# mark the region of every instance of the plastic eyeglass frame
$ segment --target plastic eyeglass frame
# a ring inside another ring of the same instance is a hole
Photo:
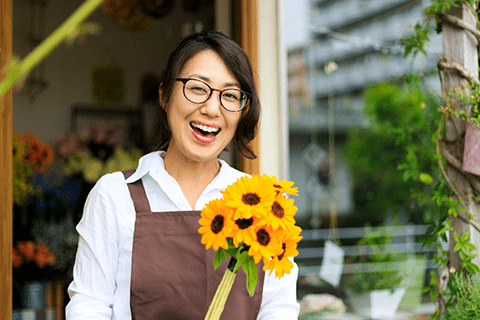
[[[240,109],[236,110],[232,110],[227,108],[223,105],[221,97],[223,93],[227,90],[231,89],[231,88],[223,90],[213,88],[207,83],[201,80],[194,78],[177,78],[174,80],[182,82],[183,86],[183,93],[185,98],[189,101],[193,103],[198,104],[204,103],[209,100],[213,93],[215,91],[219,92],[219,100],[222,107],[226,110],[230,112],[239,112],[243,110],[247,104],[250,99],[250,94],[242,90],[238,90],[247,97],[245,103]],[[210,93],[208,97],[202,102],[196,102],[189,100],[185,92],[186,84],[189,80],[193,80],[201,82],[204,84],[210,89]]]

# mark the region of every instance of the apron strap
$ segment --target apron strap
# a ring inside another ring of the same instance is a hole
[[[127,185],[130,192],[131,197],[133,201],[136,213],[141,212],[147,212],[151,211],[150,206],[148,200],[146,196],[145,190],[141,179],[140,179],[132,183],[128,183]],[[127,180],[135,171],[135,169],[131,169],[122,172]]]

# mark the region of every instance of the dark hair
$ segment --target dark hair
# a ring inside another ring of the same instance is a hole
[[[252,94],[248,104],[242,112],[242,115],[237,127],[234,138],[237,146],[244,157],[255,160],[256,156],[248,143],[254,139],[256,132],[260,114],[260,103],[254,80],[252,68],[249,60],[246,54],[236,42],[219,32],[203,32],[194,34],[184,39],[171,54],[167,64],[160,78],[160,86],[162,95],[159,99],[160,103],[167,104],[171,96],[175,80],[185,63],[195,55],[205,50],[211,50],[217,53],[222,59],[231,73],[239,83],[240,89]],[[159,121],[159,142],[156,150],[162,150],[166,149],[171,138],[171,134],[164,108],[160,108]]]

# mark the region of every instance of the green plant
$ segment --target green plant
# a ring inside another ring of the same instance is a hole
[[[452,303],[450,307],[446,309],[446,311],[441,319],[469,320],[474,319],[480,319],[480,279],[474,277],[473,275],[469,274],[465,276],[460,273],[456,273],[450,282],[450,296]]]
[[[445,111],[455,115],[463,120],[474,124],[480,129],[480,111],[479,107],[480,101],[480,84],[471,79],[470,79],[468,84],[464,83],[462,87],[456,87],[450,92],[446,93],[445,104]],[[464,105],[471,106],[470,113],[463,109],[458,109],[457,103],[453,102],[457,100]]]
[[[438,273],[432,270],[430,286],[423,291],[430,292],[431,299],[439,301],[439,307],[433,317],[437,319],[476,319],[474,308],[468,309],[466,299],[462,302],[455,297],[456,293],[466,292],[460,278],[467,281],[480,271],[480,267],[472,261],[477,255],[476,248],[470,241],[470,233],[459,234],[452,224],[453,218],[480,231],[479,227],[472,221],[472,211],[468,212],[464,208],[471,208],[479,203],[479,194],[478,179],[464,174],[465,179],[473,186],[470,191],[459,190],[452,178],[447,172],[447,164],[462,174],[462,160],[445,147],[446,141],[444,137],[447,133],[446,126],[447,119],[459,118],[470,123],[474,123],[479,127],[479,114],[478,103],[480,99],[480,87],[478,83],[478,74],[474,75],[469,73],[466,68],[461,65],[449,62],[445,58],[441,58],[437,65],[440,70],[450,69],[455,71],[469,83],[449,89],[443,81],[441,72],[440,77],[443,91],[442,101],[439,105],[436,118],[437,128],[432,135],[432,140],[435,144],[435,152],[438,168],[441,174],[439,178],[435,177],[430,181],[431,189],[430,194],[411,193],[422,203],[433,212],[427,235],[422,241],[428,247],[433,246],[436,250],[435,260],[440,267]],[[410,37],[402,39],[406,46],[404,58],[412,54],[414,58],[418,52],[426,53],[425,48],[428,42],[432,23],[435,22],[437,34],[442,31],[442,21],[448,21],[448,23],[473,34],[477,34],[480,24],[475,8],[477,0],[432,0],[430,5],[425,10],[425,15],[415,26],[414,31]],[[471,26],[464,21],[448,14],[450,10],[461,5],[465,5],[477,20],[475,26]],[[451,255],[448,249],[443,248],[442,243],[450,240],[455,242],[454,252],[457,252],[461,263],[456,271],[450,263]],[[463,137],[456,124],[454,124],[457,135],[455,143],[461,146]],[[406,169],[414,160],[405,158],[400,168]],[[473,105],[469,113],[459,107],[460,103],[464,106]],[[472,296],[478,295],[478,284],[476,291]],[[417,158],[417,154],[413,152],[413,159]],[[467,287],[475,287],[470,283]],[[449,144],[454,144],[450,138]]]
[[[392,234],[395,229],[391,227],[387,228],[383,227],[374,231],[368,226],[367,235],[361,239],[358,243],[360,247],[360,254],[352,259],[361,268],[363,263],[370,263],[374,264],[374,268],[379,270],[365,272],[363,271],[357,272],[346,282],[345,286],[350,289],[355,293],[359,293],[377,290],[394,290],[398,288],[403,279],[399,269],[392,268],[393,264],[398,263],[406,259],[406,255],[392,250]]]
[[[414,57],[420,52],[427,56],[426,48],[430,40],[429,36],[434,29],[437,33],[441,33],[442,29],[442,24],[441,15],[446,13],[453,7],[459,7],[461,3],[464,3],[472,9],[476,6],[476,0],[432,0],[430,6],[426,7],[423,17],[415,24],[413,33],[408,37],[400,39],[404,42],[405,46],[404,58],[408,57],[410,54]],[[434,24],[435,28],[432,28],[432,24]]]
[[[429,185],[423,182],[440,175],[435,167],[435,143],[429,138],[436,129],[434,118],[437,113],[438,100],[432,95],[423,91],[417,83],[413,82],[409,85],[398,85],[392,82],[386,82],[367,88],[364,94],[365,111],[370,123],[368,130],[355,130],[348,133],[347,156],[351,173],[354,180],[354,197],[356,213],[366,218],[365,220],[374,224],[378,221],[383,221],[385,213],[390,212],[396,214],[405,213],[410,221],[416,223],[424,223],[430,219],[431,212],[418,204],[416,200],[412,195],[412,190],[423,194],[428,193]],[[403,161],[408,158],[408,162]]]

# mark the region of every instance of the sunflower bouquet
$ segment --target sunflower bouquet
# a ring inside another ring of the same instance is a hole
[[[252,177],[246,176],[242,177],[222,191],[223,197],[207,203],[201,213],[200,226],[198,231],[202,236],[201,243],[205,245],[208,250],[211,246],[216,252],[214,262],[214,269],[218,268],[223,260],[231,257],[229,265],[213,299],[205,319],[219,319],[237,271],[241,266],[247,277],[246,287],[251,297],[254,293],[258,277],[256,264],[263,260],[263,271],[275,272],[276,278],[282,278],[285,273],[289,274],[294,265],[289,258],[298,255],[297,244],[300,240],[301,228],[295,225],[294,216],[297,210],[292,199],[287,198],[286,194],[298,195],[298,188],[293,187],[293,182],[283,180],[278,182],[276,177],[253,175]]]

